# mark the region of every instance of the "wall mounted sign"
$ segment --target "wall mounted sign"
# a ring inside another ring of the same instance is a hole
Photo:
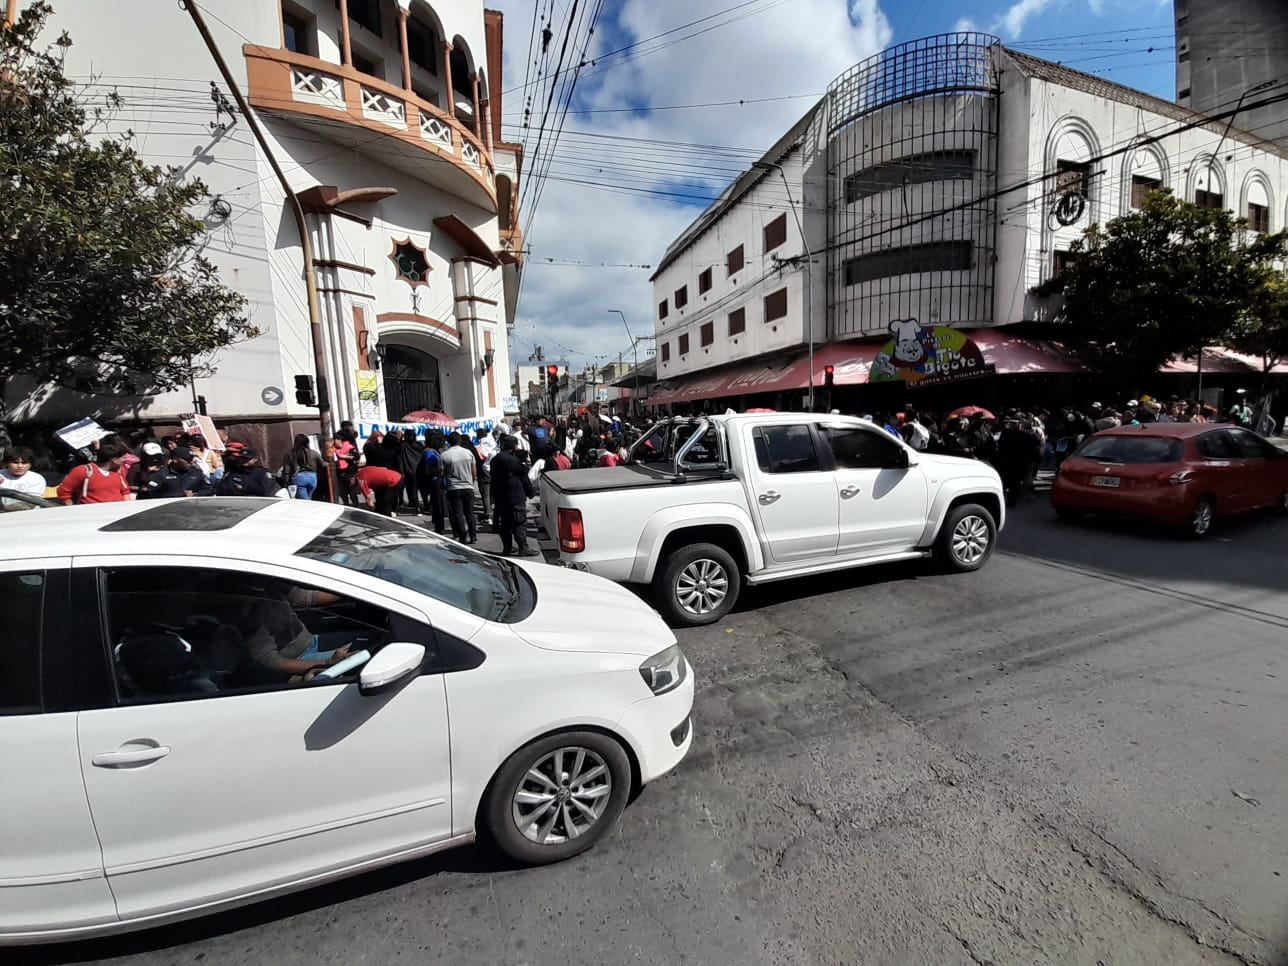
[[[912,387],[944,384],[995,373],[995,366],[986,363],[979,347],[960,330],[947,327],[925,327],[914,319],[901,319],[890,322],[889,329],[894,338],[884,345],[873,361],[869,376],[869,383],[894,382],[900,381]]]

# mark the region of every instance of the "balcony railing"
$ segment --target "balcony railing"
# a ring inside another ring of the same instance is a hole
[[[290,111],[295,110],[316,116],[336,116],[365,127],[380,125],[394,136],[447,159],[472,176],[495,202],[495,167],[488,147],[467,125],[418,95],[348,67],[284,50],[248,45],[244,46],[252,105],[264,109]]]

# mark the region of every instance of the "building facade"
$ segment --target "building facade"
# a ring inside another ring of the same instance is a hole
[[[438,410],[459,419],[498,418],[509,388],[507,330],[514,318],[522,244],[517,230],[521,147],[501,141],[502,17],[476,0],[239,0],[206,12],[214,42],[264,127],[271,150],[306,212],[322,323],[322,374],[329,386],[333,421],[398,422],[415,409]],[[295,401],[296,377],[316,375],[300,235],[268,160],[233,105],[211,54],[184,9],[145,0],[61,0],[48,34],[51,41],[63,29],[73,38],[66,69],[91,98],[117,89],[126,105],[111,121],[116,130],[130,129],[143,159],[203,180],[212,195],[205,252],[219,268],[223,282],[244,294],[261,336],[218,353],[211,374],[186,390],[129,400],[58,390],[29,395],[30,387],[12,387],[17,416],[49,420],[95,415],[105,420],[172,422],[203,396],[210,415],[225,424],[258,427],[264,440],[317,430],[316,410]]]
[[[1174,0],[1176,47],[1176,87],[1178,104],[1206,115],[1234,108],[1244,96],[1249,102],[1258,99],[1249,92],[1288,85],[1288,5],[1281,0]],[[1236,122],[1238,126],[1288,150],[1288,113],[1282,104],[1272,104],[1241,111]]]
[[[986,34],[950,34],[893,47],[846,72],[831,86],[825,98],[669,247],[653,277],[660,388],[650,398],[656,405],[713,400],[755,404],[758,393],[783,392],[779,405],[798,403],[798,390],[825,385],[828,365],[837,384],[866,382],[881,347],[903,335],[938,328],[968,330],[999,373],[1042,371],[1042,348],[988,333],[1002,325],[1049,320],[1053,306],[1031,292],[1067,265],[1070,246],[1085,231],[1136,208],[1150,191],[1163,188],[1202,205],[1227,208],[1248,219],[1251,231],[1278,231],[1288,223],[1288,154],[1219,117],[1207,119],[1167,101],[1008,49]],[[807,360],[811,319],[815,346],[813,366]],[[1049,359],[1055,372],[1068,361]]]

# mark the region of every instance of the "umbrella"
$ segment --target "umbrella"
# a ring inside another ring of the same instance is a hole
[[[964,406],[950,413],[950,418],[972,418],[979,416],[986,420],[994,420],[995,416],[988,410],[982,407],[976,406]]]
[[[443,428],[455,428],[457,421],[445,413],[426,410],[418,410],[407,414],[402,418],[401,422],[419,425],[433,426]]]

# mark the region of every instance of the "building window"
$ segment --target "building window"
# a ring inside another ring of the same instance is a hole
[[[787,289],[783,288],[764,297],[764,317],[767,324],[787,315]]]
[[[690,346],[690,338],[688,334],[678,336],[678,351],[681,356],[685,355],[689,352]]]
[[[1194,199],[1194,203],[1200,208],[1214,210],[1218,210],[1224,208],[1224,203],[1223,194],[1218,191],[1209,191],[1201,189],[1196,189]]]
[[[426,257],[425,250],[411,243],[409,239],[394,242],[393,250],[389,256],[396,269],[396,277],[408,283],[414,288],[428,284],[428,275],[431,270]]]
[[[1177,29],[1184,29],[1188,27],[1188,16],[1180,16],[1177,21]]]
[[[949,180],[972,180],[975,168],[975,152],[968,150],[956,150],[943,152],[912,155],[897,160],[876,165],[850,175],[845,180],[845,200],[847,204],[902,186]]]
[[[666,319],[669,313],[669,309],[668,300],[664,299],[658,304],[658,316],[659,320]]]
[[[383,80],[383,70],[380,62],[365,57],[356,50],[352,51],[352,65],[357,71]]]
[[[1076,254],[1068,251],[1058,250],[1053,253],[1053,277],[1057,278],[1064,275],[1075,263],[1077,259]]]
[[[1056,193],[1060,196],[1071,194],[1077,194],[1084,197],[1089,197],[1089,184],[1091,165],[1085,162],[1077,162],[1063,159],[1056,162]]]
[[[712,287],[712,269],[707,267],[698,277],[698,288],[699,294],[707,293]]]
[[[668,341],[661,344],[660,353],[662,362],[665,363],[669,362],[670,358],[670,345]]]
[[[1133,174],[1131,192],[1131,208],[1140,209],[1143,205],[1143,201],[1149,194],[1162,188],[1162,180],[1155,178]]]
[[[1177,58],[1178,63],[1185,63],[1189,61],[1190,57],[1190,51],[1182,51]]]
[[[437,76],[439,59],[436,55],[436,46],[431,32],[423,27],[418,21],[409,16],[407,26],[407,44],[408,56],[411,63],[423,69],[432,75]]]
[[[700,343],[702,347],[706,347],[712,345],[714,341],[714,322],[705,322],[700,329]]]
[[[767,253],[782,245],[786,240],[786,214],[784,213],[765,226],[763,231],[764,243],[764,251]]]
[[[315,56],[312,40],[312,27],[310,21],[302,16],[283,8],[282,13],[282,20],[283,40],[285,49],[297,53],[310,56]]]
[[[684,308],[687,304],[687,285],[681,287],[674,292],[674,304],[677,309]]]
[[[1179,91],[1177,97],[1178,101],[1183,101],[1189,99],[1191,95],[1191,88],[1186,88]]]
[[[1249,202],[1248,207],[1247,218],[1250,230],[1267,235],[1270,230],[1270,216],[1268,206]]]
[[[744,266],[744,249],[741,244],[727,254],[726,259],[726,266],[727,276],[732,276]]]
[[[377,36],[382,36],[380,9],[379,0],[348,0],[347,6],[349,19],[358,24]],[[339,5],[337,0],[337,10]]]
[[[967,271],[973,268],[973,243],[968,241],[944,241],[889,249],[851,258],[845,262],[845,284],[849,286],[893,276],[946,271]]]
[[[728,334],[732,336],[740,334],[744,332],[746,327],[745,318],[745,308],[739,308],[728,314]]]

